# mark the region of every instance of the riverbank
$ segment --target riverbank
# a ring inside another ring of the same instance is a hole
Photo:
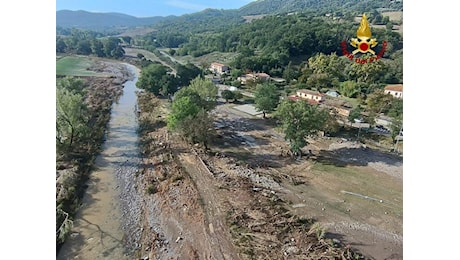
[[[123,92],[123,84],[134,76],[127,71],[125,65],[112,61],[102,60],[98,60],[94,62],[92,70],[105,75],[104,77],[77,77],[84,82],[86,93],[84,99],[89,109],[88,115],[92,126],[91,139],[92,141],[88,143],[85,150],[79,153],[75,153],[70,156],[57,156],[56,161],[56,227],[57,231],[56,236],[56,253],[58,253],[63,243],[70,236],[72,225],[72,221],[81,204],[81,200],[88,186],[87,182],[91,173],[94,169],[96,157],[101,151],[101,147],[106,137],[105,133],[109,122],[112,104],[117,101]]]

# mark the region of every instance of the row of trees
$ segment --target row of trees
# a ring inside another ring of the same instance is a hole
[[[107,37],[101,37],[100,35],[90,31],[85,31],[73,29],[72,34],[67,36],[59,35],[56,38],[56,53],[71,53],[83,55],[94,55],[100,57],[119,58],[123,57],[125,53],[121,45],[125,41],[130,42],[131,38]]]
[[[147,90],[151,92],[156,95],[161,95],[165,96],[169,94],[172,95],[179,89],[190,84],[191,80],[202,74],[202,70],[194,65],[190,63],[184,65],[177,63],[175,67],[175,75],[171,69],[165,66],[160,63],[151,63],[142,69],[141,75],[136,85],[138,88]]]

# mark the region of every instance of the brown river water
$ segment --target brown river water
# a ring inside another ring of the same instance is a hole
[[[133,259],[133,254],[138,245],[141,236],[140,221],[141,211],[140,207],[141,198],[136,189],[136,173],[139,169],[140,159],[138,147],[138,138],[137,131],[138,123],[135,112],[137,105],[136,87],[135,85],[140,71],[134,66],[126,64],[127,68],[130,72],[131,78],[124,84],[123,93],[119,100],[113,104],[106,139],[101,153],[96,160],[97,169],[91,174],[86,192],[82,200],[82,206],[75,216],[73,229],[69,238],[63,245],[57,257],[58,260],[77,259],[93,260],[98,259]]]

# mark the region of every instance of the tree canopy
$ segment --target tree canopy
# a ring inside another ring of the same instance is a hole
[[[58,152],[71,151],[76,140],[84,138],[89,134],[90,130],[88,126],[88,108],[85,103],[83,94],[84,92],[84,84],[82,80],[71,78],[62,79],[56,90],[56,144]]]
[[[171,113],[168,118],[167,124],[169,129],[178,133],[186,140],[191,143],[199,143],[204,145],[206,149],[209,142],[210,142],[215,134],[215,130],[213,126],[213,121],[209,116],[208,112],[216,106],[217,87],[211,82],[198,77],[191,81],[190,85],[178,91],[174,96],[174,100],[171,107]]]
[[[165,95],[169,93],[174,92],[174,76],[168,73],[166,67],[162,65],[157,63],[153,63],[142,69],[141,74],[136,85],[139,88],[144,89],[151,92],[156,95],[162,94]]]
[[[277,107],[279,102],[280,96],[275,85],[270,83],[264,83],[262,84],[258,84],[255,91],[254,96],[254,100],[256,109],[263,112],[263,116],[265,119],[267,113],[273,112],[276,108]]]
[[[291,151],[297,154],[301,154],[301,149],[308,144],[306,138],[317,133],[316,131],[325,130],[327,125],[326,123],[329,117],[329,111],[321,109],[316,106],[300,101],[284,100],[279,106],[275,114],[276,118],[281,122],[281,127],[285,135],[285,139],[290,142]]]

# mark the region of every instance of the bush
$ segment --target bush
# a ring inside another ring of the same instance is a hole
[[[156,186],[152,184],[148,186],[147,190],[148,194],[149,194],[151,195],[156,193],[157,191],[156,187],[154,187]]]

